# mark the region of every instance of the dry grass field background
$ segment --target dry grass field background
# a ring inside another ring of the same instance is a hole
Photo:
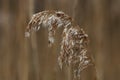
[[[37,32],[32,34],[31,38],[25,38],[24,35],[25,29],[29,21],[32,14],[45,10],[60,10],[73,17],[73,18],[86,32],[89,36],[89,41],[88,52],[92,57],[95,64],[95,67],[91,66],[82,72],[82,79],[80,80],[120,80],[120,46],[120,0],[0,0],[0,80],[72,80],[71,70],[65,67],[62,71],[59,67],[57,62],[57,58],[60,51],[60,45],[59,45],[61,38],[61,30],[57,31],[56,41],[54,45],[52,47],[48,48],[48,43],[47,38],[48,34],[46,29],[42,28]]]

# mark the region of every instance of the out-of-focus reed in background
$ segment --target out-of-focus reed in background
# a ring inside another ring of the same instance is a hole
[[[24,39],[24,35],[25,29],[29,20],[33,13],[35,13],[44,10],[49,10],[53,9],[57,10],[61,10],[73,17],[76,22],[82,27],[83,27],[89,36],[89,41],[90,39],[88,51],[90,55],[92,55],[96,68],[96,72],[93,67],[89,67],[89,68],[82,72],[82,80],[95,80],[95,75],[97,75],[97,80],[119,80],[120,78],[119,73],[120,75],[120,57],[119,59],[120,53],[120,44],[120,0],[0,0],[0,80],[72,80],[70,71],[65,68],[64,70],[60,70],[58,66],[57,59],[58,54],[60,50],[59,48],[59,44],[61,39],[61,30],[57,32],[56,40],[56,44],[52,47],[48,49],[47,40],[47,32],[48,31],[43,28],[35,34],[31,34],[33,35],[31,39],[25,38]]]

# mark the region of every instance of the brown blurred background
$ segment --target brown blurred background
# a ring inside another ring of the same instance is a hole
[[[82,80],[95,80],[95,76],[97,76],[97,80],[120,80],[120,0],[0,0],[0,80],[72,80],[71,73],[69,69],[65,68],[62,70],[58,67],[57,58],[58,55],[60,50],[60,45],[59,45],[61,38],[60,33],[61,35],[61,31],[60,29],[57,33],[56,40],[54,47],[48,48],[47,43],[47,32],[48,31],[43,28],[36,33],[33,33],[31,38],[29,39],[24,38],[24,32],[28,22],[33,13],[39,12],[45,10],[61,10],[63,11],[74,18],[79,25],[84,29],[89,36],[90,41],[88,49],[89,54],[91,55],[94,61],[95,65],[95,67],[90,67],[86,69],[86,70],[82,72]]]

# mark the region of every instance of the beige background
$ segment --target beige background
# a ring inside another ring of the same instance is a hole
[[[48,48],[47,43],[47,30],[43,28],[36,33],[33,33],[31,38],[28,39],[24,38],[24,32],[32,14],[40,11],[52,9],[58,10],[62,10],[63,11],[74,18],[79,25],[84,28],[84,29],[89,36],[90,41],[88,51],[89,53],[93,58],[95,64],[95,68],[91,66],[89,68],[82,72],[82,80],[95,80],[97,75],[97,80],[120,80],[120,0],[0,0],[0,80],[72,80],[71,74],[69,70],[70,69],[65,68],[62,70],[59,69],[57,61],[57,57],[59,53],[60,49],[60,45],[59,44],[61,39],[61,35],[60,35],[62,30],[58,30],[56,38],[56,42],[54,46],[50,48]]]

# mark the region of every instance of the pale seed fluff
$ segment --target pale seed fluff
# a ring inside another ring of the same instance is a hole
[[[30,33],[29,32],[25,32],[25,37],[30,37]]]

